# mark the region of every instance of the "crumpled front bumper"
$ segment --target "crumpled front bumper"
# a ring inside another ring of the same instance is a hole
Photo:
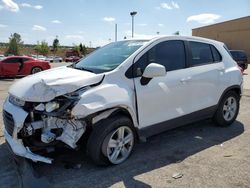
[[[5,129],[4,134],[5,138],[11,148],[13,153],[16,155],[26,158],[30,159],[35,162],[40,161],[40,162],[49,163],[51,164],[52,163],[52,159],[48,158],[32,153],[29,149],[29,148],[24,146],[20,140],[17,140],[12,137],[8,134],[6,130]]]
[[[11,136],[4,128],[4,134],[5,138],[9,145],[11,149],[14,154],[22,157],[30,159],[35,162],[40,161],[40,162],[49,163],[51,164],[52,163],[52,159],[35,154],[31,152],[29,148],[24,146],[22,140],[17,138],[17,132],[20,131],[23,126],[25,119],[27,116],[27,112],[25,111],[21,108],[10,103],[8,99],[9,98],[7,98],[3,106],[3,110],[7,112],[12,115],[14,122],[13,135]]]

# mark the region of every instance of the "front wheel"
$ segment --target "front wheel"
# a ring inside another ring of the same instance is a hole
[[[130,119],[124,116],[115,116],[101,121],[94,126],[93,131],[90,136],[87,145],[87,152],[90,157],[96,164],[101,165],[115,164],[119,164],[125,161],[130,155],[133,149],[135,141],[135,136],[132,123]]]
[[[240,105],[239,103],[240,97],[237,93],[233,91],[230,91],[226,93],[222,99],[214,116],[214,120],[217,125],[222,126],[228,126],[232,124],[235,120],[238,114]]]

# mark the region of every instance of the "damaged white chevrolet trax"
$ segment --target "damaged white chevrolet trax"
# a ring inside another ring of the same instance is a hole
[[[233,123],[237,116],[239,109],[239,102],[242,91],[242,75],[240,70],[223,43],[203,38],[172,36],[170,37],[160,37],[149,40],[141,40],[137,39],[114,42],[99,49],[77,63],[41,72],[21,79],[12,85],[3,107],[3,117],[5,128],[4,134],[7,142],[14,154],[36,161],[52,163],[53,159],[46,154],[56,149],[59,145],[74,149],[80,148],[85,143],[88,156],[97,164],[101,165],[112,164],[120,164],[129,157],[137,140],[144,140],[150,136],[173,128],[211,117],[218,126],[227,126]]]

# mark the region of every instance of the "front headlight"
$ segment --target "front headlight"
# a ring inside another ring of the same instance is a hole
[[[48,111],[48,113],[53,111],[59,108],[60,106],[60,104],[54,101],[53,102],[49,102],[45,104],[45,109],[47,113]]]
[[[18,98],[13,95],[10,94],[9,97],[9,102],[17,106],[23,107],[25,105],[25,101],[21,100],[23,99]]]

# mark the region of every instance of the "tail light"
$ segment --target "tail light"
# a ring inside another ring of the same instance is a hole
[[[238,67],[242,74],[243,76],[244,69],[239,66]]]

